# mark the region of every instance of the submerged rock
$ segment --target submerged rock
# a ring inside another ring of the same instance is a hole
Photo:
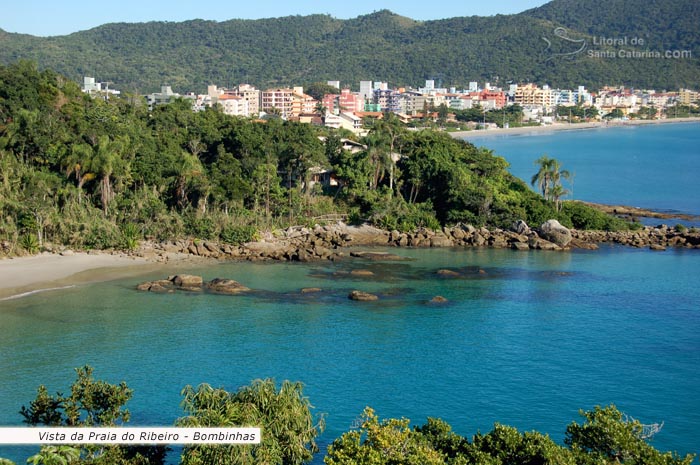
[[[351,257],[366,259],[374,261],[384,261],[382,260],[391,261],[398,261],[405,260],[405,258],[398,255],[382,252],[355,251],[350,253]]]
[[[433,303],[447,303],[448,301],[448,299],[442,296],[438,295],[438,296],[433,297],[430,302]]]
[[[223,278],[216,278],[206,284],[206,288],[211,291],[215,293],[224,294],[237,294],[251,290],[245,286],[234,280]]]
[[[462,275],[461,274],[455,271],[446,269],[441,269],[436,272],[436,274],[442,277],[459,277]]]
[[[350,300],[361,301],[375,301],[379,299],[377,295],[357,290],[353,290],[348,297]]]
[[[310,288],[305,288],[301,289],[300,293],[303,294],[317,293],[322,292],[322,288],[312,287]]]
[[[357,270],[352,270],[350,273],[351,276],[360,277],[370,277],[374,276],[374,273],[369,270],[359,269]]]

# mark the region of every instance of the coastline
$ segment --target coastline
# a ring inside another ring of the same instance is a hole
[[[524,226],[516,231],[496,229],[476,228],[470,225],[457,225],[436,231],[421,229],[413,233],[383,230],[368,225],[352,226],[339,223],[315,228],[293,227],[268,235],[265,239],[236,246],[205,241],[183,240],[158,243],[143,242],[137,250],[129,254],[92,251],[88,253],[54,254],[45,252],[34,256],[0,260],[0,301],[14,299],[40,292],[46,292],[74,287],[78,285],[141,275],[167,268],[171,271],[184,267],[190,268],[218,261],[260,261],[264,260],[304,262],[347,259],[347,247],[408,247],[417,248],[448,247],[513,249],[518,251],[541,250],[564,251],[575,249],[597,249],[600,243],[611,243],[655,250],[664,250],[668,247],[700,249],[700,232],[676,230],[667,226],[647,227],[640,230],[614,232],[569,230],[569,240],[564,243]],[[357,257],[356,252],[350,252],[350,257]],[[371,254],[381,259],[386,255]]]
[[[482,130],[458,131],[449,133],[453,138],[463,139],[478,138],[509,135],[524,135],[536,133],[597,129],[614,128],[618,127],[666,124],[695,123],[700,122],[700,117],[689,117],[687,118],[655,119],[656,120],[637,120],[602,122],[576,123],[571,124],[565,123],[559,123],[543,126],[532,126],[509,128],[505,128]]]
[[[75,254],[66,256],[48,253],[31,256],[0,260],[0,301],[22,297],[34,293],[69,288],[80,284],[114,279],[116,277],[133,275],[137,272],[148,271],[150,262],[143,258],[124,255],[114,255],[104,252],[91,253],[77,252]]]

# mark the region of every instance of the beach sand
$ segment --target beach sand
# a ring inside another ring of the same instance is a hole
[[[157,265],[142,258],[104,253],[78,253],[68,256],[63,256],[55,254],[44,253],[34,256],[0,260],[0,301],[38,291],[68,287],[78,284],[108,280],[123,276],[128,276],[138,272],[147,272]]]
[[[678,118],[655,120],[637,120],[602,122],[579,123],[570,124],[566,123],[556,123],[551,125],[519,127],[513,128],[463,131],[451,132],[452,137],[462,139],[477,138],[507,135],[517,135],[558,131],[609,128],[628,126],[634,126],[679,123],[700,122],[700,118],[695,117],[689,118]]]

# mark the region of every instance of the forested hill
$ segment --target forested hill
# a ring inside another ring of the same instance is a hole
[[[276,85],[302,85],[317,81],[337,80],[356,89],[360,80],[382,80],[394,85],[417,85],[430,78],[460,87],[474,80],[498,83],[534,81],[559,87],[617,85],[671,89],[696,86],[700,80],[700,40],[696,25],[700,23],[700,3],[695,0],[613,0],[602,3],[597,0],[554,0],[544,6],[515,15],[499,15],[492,17],[461,17],[432,21],[415,21],[384,10],[342,21],[326,15],[297,16],[256,20],[157,22],[131,24],[115,23],[64,36],[43,38],[0,31],[0,62],[11,63],[23,57],[79,81],[84,74],[113,83],[113,87],[147,93],[169,83],[178,92],[195,91],[203,92],[207,84],[231,85],[246,81],[263,88]],[[621,47],[595,45],[593,38],[602,37],[613,39],[644,38],[644,45],[625,45],[625,50],[648,51],[687,51],[693,56],[680,58],[630,58],[590,56],[588,52],[606,50],[616,53]],[[557,27],[567,28],[564,37],[555,33]],[[575,54],[582,43],[587,47]]]

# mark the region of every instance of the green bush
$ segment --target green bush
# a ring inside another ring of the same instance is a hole
[[[112,223],[106,221],[102,221],[95,224],[91,225],[85,235],[81,245],[93,249],[101,250],[113,248],[119,248],[122,244],[122,235],[118,228]]]
[[[31,254],[37,253],[39,248],[38,238],[33,234],[24,234],[20,240],[20,244],[25,250]]]
[[[687,227],[681,224],[676,224],[674,228],[675,231],[679,233],[683,233],[687,231],[688,230]]]
[[[237,226],[233,225],[227,225],[221,230],[220,237],[223,242],[234,245],[239,245],[254,240],[257,231],[254,225],[249,225]]]
[[[567,226],[582,230],[594,230],[615,231],[626,230],[630,229],[630,223],[614,216],[601,211],[578,202],[565,202],[562,207],[559,217],[560,221]]]
[[[214,222],[209,216],[199,216],[194,213],[186,215],[184,218],[185,228],[185,234],[202,239],[213,239],[215,235],[215,227]]]
[[[139,228],[133,223],[128,223],[123,225],[121,230],[122,234],[122,247],[128,250],[133,250],[137,248],[139,239],[140,239],[141,235]]]

